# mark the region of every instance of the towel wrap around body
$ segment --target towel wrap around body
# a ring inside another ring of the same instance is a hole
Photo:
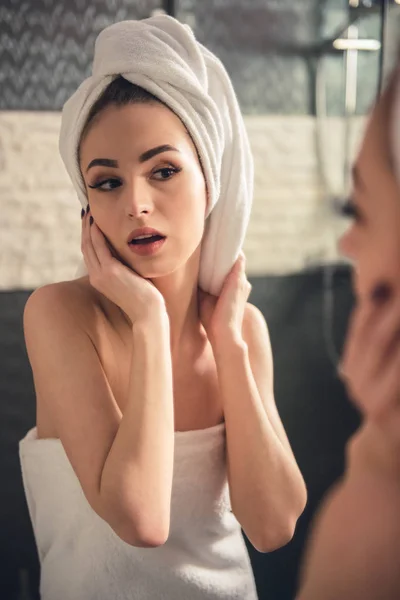
[[[226,476],[225,451],[225,426],[221,424],[207,429],[175,433],[175,444],[170,531],[167,543],[157,548],[136,548],[122,541],[105,521],[94,512],[87,501],[59,439],[37,439],[36,429],[31,429],[20,442],[20,456],[24,486],[41,565],[41,600],[257,600],[256,588],[249,558],[239,523],[232,513]]]

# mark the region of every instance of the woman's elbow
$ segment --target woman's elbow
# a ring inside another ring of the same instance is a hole
[[[292,539],[294,535],[296,526],[296,522],[279,527],[270,528],[270,530],[262,535],[258,535],[256,539],[251,539],[250,541],[257,551],[263,553],[269,553],[279,549],[289,543]]]
[[[168,539],[170,526],[170,506],[161,507],[155,506],[145,510],[143,506],[139,506],[130,499],[124,499],[123,494],[116,495],[111,493],[107,496],[103,493],[102,498],[98,497],[92,506],[95,511],[111,528],[118,537],[126,543],[132,546],[144,548],[154,548],[164,545]]]
[[[130,545],[135,547],[146,548],[155,548],[164,545],[168,539],[169,533],[169,528],[165,527],[140,527],[136,524],[124,524],[126,525],[113,528],[115,532],[121,540]]]
[[[306,485],[303,479],[302,478],[299,484],[299,488],[298,492],[296,496],[296,521],[301,516],[305,509],[307,504],[308,498],[307,490]]]
[[[168,538],[170,525],[168,517],[155,519],[154,516],[138,517],[140,511],[136,510],[123,510],[121,506],[116,507],[114,502],[112,507],[103,503],[97,503],[96,507],[92,506],[97,513],[111,528],[118,537],[126,543],[132,546],[144,548],[154,548],[165,544]]]
[[[306,497],[294,511],[294,509],[289,513],[287,512],[281,519],[277,518],[273,520],[276,522],[272,525],[270,520],[269,525],[265,531],[261,531],[259,535],[255,536],[254,542],[250,540],[255,548],[260,552],[265,553],[272,552],[288,544],[293,539],[295,532],[298,520],[304,510],[306,503]]]

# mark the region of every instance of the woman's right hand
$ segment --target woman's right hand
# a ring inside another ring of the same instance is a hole
[[[90,284],[101,293],[123,310],[130,320],[134,323],[148,317],[154,311],[165,311],[165,305],[163,296],[152,283],[135,273],[114,256],[104,235],[94,221],[90,224],[91,217],[90,212],[86,212],[82,219],[82,234],[81,249],[88,272]]]
[[[387,441],[393,443],[400,448],[400,294],[387,290],[383,295],[381,285],[370,300],[361,300],[353,313],[347,336],[345,350],[339,371],[352,399],[362,412],[366,420],[372,423],[387,435]]]

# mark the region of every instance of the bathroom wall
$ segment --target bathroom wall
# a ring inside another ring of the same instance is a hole
[[[30,288],[50,282],[73,277],[80,254],[80,208],[58,154],[58,134],[62,104],[90,71],[90,60],[96,35],[108,23],[127,18],[144,18],[161,5],[158,1],[98,0],[88,3],[78,0],[62,3],[51,0],[23,1],[5,0],[0,7],[0,183],[1,195],[0,240],[0,285],[2,289]],[[229,8],[231,23],[225,19],[227,3],[215,3],[215,9],[208,3],[201,2],[193,25],[200,39],[206,30],[210,43],[226,62],[235,83],[244,112],[255,159],[256,181],[253,213],[245,246],[250,274],[298,270],[308,262],[321,260],[331,251],[330,238],[333,223],[322,202],[314,148],[314,118],[308,115],[309,100],[306,96],[307,78],[302,59],[294,57],[282,72],[283,63],[276,56],[274,66],[268,69],[268,60],[263,57],[263,22],[260,30],[260,19],[268,16],[268,2],[257,11],[250,10],[247,15],[249,27],[234,45],[230,40],[236,38],[238,9]],[[258,47],[254,50],[246,46],[258,21]],[[332,143],[332,158],[340,160],[340,134]],[[193,21],[193,13],[181,2],[182,20]],[[288,23],[285,31],[296,30],[295,21],[287,12]],[[276,10],[271,2],[271,14]]]
[[[58,135],[60,116],[57,112],[23,112],[3,111],[0,115],[0,187],[1,191],[0,242],[0,286],[4,289],[19,288],[26,289],[54,281],[73,278],[80,255],[80,206],[58,154]],[[256,181],[253,210],[245,245],[249,274],[286,272],[300,269],[313,261],[318,263],[328,256],[336,235],[334,225],[341,226],[341,221],[330,214],[321,200],[322,191],[318,179],[318,171],[313,149],[315,124],[312,117],[288,117],[248,116],[246,123],[255,157]],[[330,139],[332,157],[340,157],[340,138]]]
[[[338,55],[323,59],[327,83],[328,117],[325,121],[324,150],[331,190],[323,184],[316,152],[315,86],[315,50],[323,36],[329,36],[346,17],[345,2],[332,0],[325,4],[316,0],[299,0],[295,3],[287,0],[251,0],[247,2],[232,0],[182,0],[177,4],[179,18],[193,27],[198,38],[220,56],[231,76],[243,111],[255,159],[255,189],[253,210],[245,245],[249,275],[298,271],[306,266],[337,259],[336,240],[345,226],[344,221],[333,213],[329,196],[334,189],[340,194],[343,189],[344,128],[342,59]],[[161,0],[95,0],[89,3],[79,0],[61,3],[55,0],[20,1],[3,0],[0,10],[0,285],[2,289],[30,288],[50,282],[73,277],[80,254],[80,207],[58,154],[58,136],[62,104],[90,72],[90,62],[96,35],[107,24],[126,18],[144,18],[161,7]],[[352,122],[353,154],[364,123],[364,115],[374,98],[377,76],[377,55],[360,57],[359,114]],[[360,20],[360,35],[378,36],[378,15]]]

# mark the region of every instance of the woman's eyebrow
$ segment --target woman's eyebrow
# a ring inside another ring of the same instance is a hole
[[[164,152],[171,151],[179,152],[180,151],[176,148],[171,146],[172,145],[164,144],[166,145],[161,145],[148,150],[143,153],[139,156],[139,162],[141,163],[145,162],[150,159],[156,155]]]
[[[112,159],[102,158],[94,158],[89,164],[86,170],[86,174],[92,167],[99,166],[104,166],[114,168],[118,168],[118,161]]]
[[[150,149],[142,153],[139,157],[139,162],[143,163],[149,160],[158,154],[169,151],[179,152],[180,151],[176,148],[168,144],[164,144]],[[89,164],[86,170],[87,173],[92,167],[98,166],[104,166],[114,168],[118,168],[118,161],[113,159],[103,158],[94,158]]]

